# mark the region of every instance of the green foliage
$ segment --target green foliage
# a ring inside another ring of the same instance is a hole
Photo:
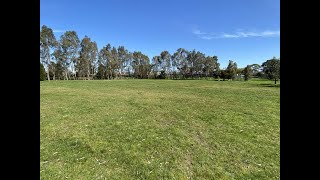
[[[225,79],[229,79],[230,77],[230,76],[227,70],[220,70],[220,78],[224,79],[222,80],[225,81]]]
[[[93,77],[94,71],[96,67],[96,63],[98,52],[97,46],[96,42],[92,42],[90,38],[86,36],[81,40],[80,47],[79,57],[77,60],[77,64],[76,66],[80,77],[85,77],[88,79],[91,77]]]
[[[247,65],[244,69],[243,71],[244,75],[245,81],[247,81],[251,78],[252,74],[252,70],[250,65]]]
[[[161,70],[160,73],[160,75],[156,78],[161,79],[165,79],[166,77],[166,75],[165,70]]]
[[[46,74],[43,64],[40,63],[40,81],[42,81],[46,80]]]
[[[148,78],[151,71],[151,67],[149,63],[149,57],[143,54],[140,51],[136,52],[136,50],[133,54],[133,61],[132,63],[134,71],[134,77],[142,79],[143,78]]]
[[[265,77],[264,76],[263,72],[257,72],[256,75],[256,77],[261,78]]]
[[[51,57],[50,49],[55,47],[57,46],[57,42],[53,33],[52,29],[47,27],[48,26],[43,25],[40,32],[40,58],[43,63],[49,67],[49,66],[51,62],[50,55]],[[47,79],[50,81],[49,73],[48,72],[47,75]],[[48,71],[49,72],[49,68]]]
[[[273,59],[268,60],[262,64],[263,70],[263,71],[268,79],[273,80],[274,80],[274,81],[276,85],[276,81],[280,79],[280,59],[278,59],[275,57],[271,58]]]
[[[58,52],[57,53],[58,57],[60,57],[61,64],[63,67],[64,71],[65,79],[68,80],[68,69],[69,67],[74,71],[76,67],[78,62],[77,62],[79,54],[80,41],[76,32],[74,31],[67,31],[62,35],[61,35],[59,43],[59,48],[57,48]]]
[[[66,80],[70,79],[78,79],[77,75],[82,79],[90,79],[93,77],[96,79],[103,79],[136,78],[142,79],[151,78],[185,79],[205,79],[212,77],[217,78],[221,77],[224,79],[238,79],[242,77],[244,69],[238,68],[236,63],[230,60],[227,68],[222,72],[220,72],[220,66],[217,56],[208,56],[194,49],[191,52],[183,48],[179,48],[172,54],[165,50],[152,58],[152,62],[150,62],[149,57],[145,55],[140,51],[130,52],[123,46],[115,47],[108,43],[106,46],[98,50],[96,42],[92,41],[87,35],[80,41],[75,31],[67,31],[61,36],[59,41],[56,41],[52,29],[44,25],[41,30],[40,35],[40,61],[48,68],[47,78],[53,77]],[[270,78],[277,75],[272,75],[271,70],[266,70],[262,74],[260,65],[256,64],[250,65],[252,73],[256,78],[266,74]],[[55,65],[51,66],[52,61]],[[53,50],[52,54],[49,52]]]
[[[171,66],[172,68],[171,61],[172,63],[171,59],[171,56],[169,52],[167,51],[162,51],[160,54],[160,68],[163,72],[164,70],[166,74],[170,74],[171,72]]]
[[[235,79],[237,72],[237,66],[236,62],[234,62],[231,60],[229,60],[229,62],[228,66],[226,70],[226,75],[227,79],[233,79],[231,80]]]
[[[252,71],[252,75],[257,76],[259,75],[256,75],[260,72],[261,66],[258,64],[251,64],[253,65],[249,65]]]
[[[105,73],[105,67],[101,64],[99,64],[98,69],[96,76],[96,79],[105,79],[106,74]]]

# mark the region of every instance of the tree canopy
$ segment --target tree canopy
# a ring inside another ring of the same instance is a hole
[[[237,80],[243,78],[248,81],[252,76],[264,76],[267,78],[276,80],[280,79],[280,59],[275,58],[268,60],[261,65],[257,64],[248,65],[244,68],[238,68],[237,63],[233,60],[229,60],[229,64],[226,68],[221,70],[217,55],[207,55],[194,49],[190,50],[183,48],[178,48],[175,52],[171,52],[164,50],[150,59],[140,51],[131,52],[123,46],[115,47],[108,43],[99,50],[96,42],[91,40],[87,35],[80,40],[76,31],[66,31],[61,35],[59,40],[56,39],[51,28],[44,25],[40,31],[40,58],[41,68],[46,69],[46,75],[48,80],[53,79],[61,80],[90,79],[115,79],[130,78],[181,79],[186,79],[217,78]],[[41,70],[41,78],[44,72]]]
[[[275,57],[273,57],[273,58],[266,61],[267,62],[262,63],[263,71],[264,72],[266,77],[271,80],[274,80],[275,84],[278,82],[276,81],[280,79],[280,58],[278,59]]]

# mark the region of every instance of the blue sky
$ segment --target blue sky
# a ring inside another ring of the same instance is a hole
[[[280,57],[280,0],[121,0],[92,0],[88,1],[76,0],[40,0],[40,25],[46,25],[54,30],[57,39],[65,30],[75,30],[81,39],[86,35],[98,44],[99,49],[109,43],[113,46],[117,46],[123,45],[130,51],[140,51],[149,56],[150,60],[154,56],[160,54],[163,49],[173,53],[179,48],[185,48],[189,50],[195,49],[208,55],[217,55],[222,68],[226,67],[229,60],[234,60],[240,68],[250,64],[256,63],[260,64],[273,56]]]

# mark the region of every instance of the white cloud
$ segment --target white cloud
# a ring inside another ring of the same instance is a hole
[[[61,33],[67,31],[65,30],[53,30],[54,33]]]
[[[227,34],[223,33],[220,37],[221,38],[237,38],[241,36],[239,35],[231,34]],[[219,38],[218,36],[217,38]]]
[[[207,33],[203,32],[199,31],[201,30],[196,29],[194,31],[193,29],[193,34],[198,35],[205,35]]]
[[[198,29],[192,31],[192,33],[196,35],[198,37],[202,39],[208,40],[222,38],[240,38],[259,37],[276,37],[280,36],[280,30],[272,31],[268,30],[259,32],[248,31],[248,32],[243,31],[239,31],[235,33],[230,34],[224,33],[217,34],[215,33],[209,33],[203,32]]]

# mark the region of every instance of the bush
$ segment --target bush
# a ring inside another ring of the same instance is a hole
[[[40,63],[40,81],[42,81],[46,80],[46,74],[43,64]]]
[[[265,75],[261,72],[257,72],[259,73],[256,73],[256,77],[261,78],[265,77],[263,76]]]
[[[165,71],[163,69],[160,73],[160,75],[156,78],[161,79],[165,79],[166,77]]]

